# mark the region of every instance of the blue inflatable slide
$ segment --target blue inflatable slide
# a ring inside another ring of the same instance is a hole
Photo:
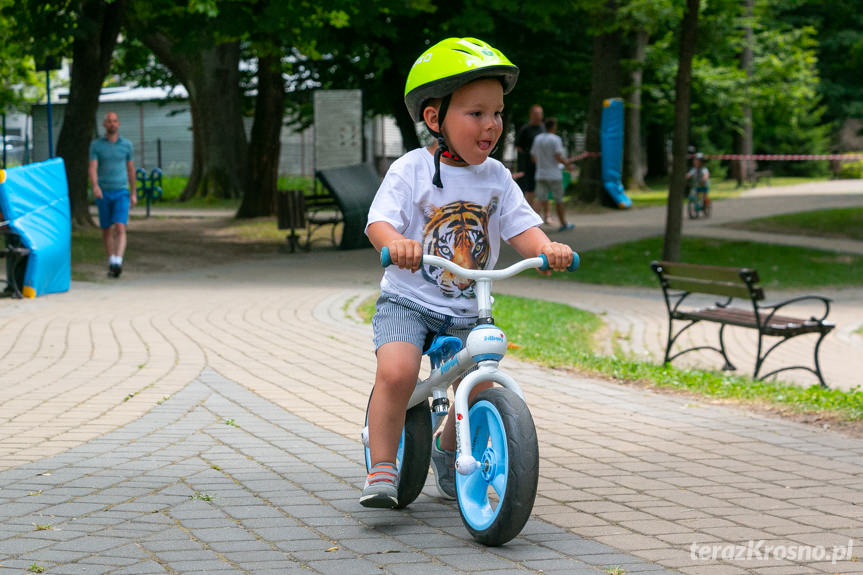
[[[622,172],[624,137],[624,105],[622,99],[618,98],[604,99],[601,121],[600,137],[601,141],[601,170],[603,186],[616,206],[623,209],[631,207],[632,203],[631,199],[625,194],[622,182]]]
[[[58,158],[46,161],[0,171],[0,209],[12,232],[19,237],[22,245],[30,250],[21,291],[23,296],[31,298],[47,294],[69,291],[71,275],[71,216],[66,175],[63,160]]]

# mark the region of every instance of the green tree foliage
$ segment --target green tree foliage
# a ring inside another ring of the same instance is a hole
[[[816,32],[812,27],[794,28],[777,18],[777,2],[758,2],[753,20],[753,75],[748,79],[738,63],[744,40],[743,3],[724,0],[703,6],[703,22],[699,25],[698,46],[693,62],[690,142],[704,153],[728,152],[734,149],[733,136],[742,130],[744,102],[748,102],[753,112],[755,153],[822,153],[828,149],[829,135],[823,119],[824,108],[819,101],[820,78],[818,69]],[[656,40],[649,48],[646,78],[645,114],[650,122],[669,127],[674,98],[673,79],[677,69],[672,49],[676,41],[677,29],[676,25]],[[822,165],[786,163],[773,168],[786,171],[824,169]]]
[[[838,125],[847,118],[863,118],[863,30],[863,11],[859,2],[846,1],[828,2],[817,0],[788,0],[777,5],[776,18],[789,27],[811,29],[814,42],[812,48],[817,59],[817,66],[820,79],[817,90],[826,108],[824,116],[825,120]]]

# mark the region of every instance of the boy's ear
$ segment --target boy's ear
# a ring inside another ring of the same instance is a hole
[[[439,111],[437,107],[431,105],[427,105],[423,110],[423,119],[430,129],[436,132],[440,132],[440,127],[438,123],[438,113]]]

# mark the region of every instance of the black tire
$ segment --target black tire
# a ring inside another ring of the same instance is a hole
[[[403,446],[403,455],[397,463],[399,474],[398,501],[396,509],[400,509],[406,507],[418,497],[424,487],[430,464],[432,433],[432,425],[430,408],[427,399],[408,410],[405,416],[405,426],[402,438]],[[368,447],[365,447],[365,460],[367,472],[371,465]],[[368,426],[368,404],[364,423]]]
[[[687,211],[689,219],[697,219],[698,215],[698,210],[696,204],[697,200],[690,198],[687,204]]]
[[[526,403],[513,392],[502,388],[491,388],[478,394],[471,406],[470,421],[473,454],[481,467],[469,476],[456,475],[456,484],[459,506],[463,522],[475,540],[487,546],[502,545],[518,535],[530,517],[535,500],[539,473],[538,444],[534,422]],[[506,440],[495,446],[494,432],[486,433],[493,427],[501,427]],[[500,482],[505,474],[505,485],[501,494],[493,486],[495,476]],[[506,448],[505,464],[501,463],[501,449],[504,443]]]

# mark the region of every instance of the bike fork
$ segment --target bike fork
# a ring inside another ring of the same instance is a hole
[[[457,472],[462,475],[469,475],[477,469],[478,463],[472,454],[469,417],[469,397],[472,390],[477,384],[487,381],[492,381],[513,392],[524,400],[523,392],[512,377],[498,370],[496,361],[488,360],[480,363],[478,369],[466,375],[459,385],[455,395],[455,406],[457,454],[455,466]]]

